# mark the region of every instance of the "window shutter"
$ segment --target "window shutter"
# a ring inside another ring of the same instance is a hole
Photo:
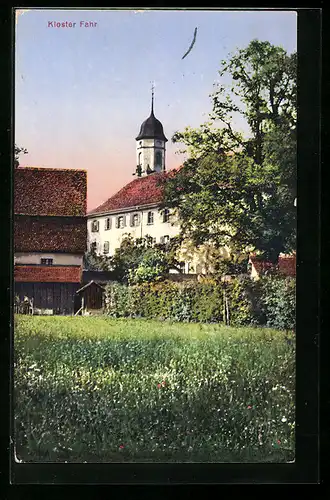
[[[97,231],[99,231],[99,221],[96,222]]]
[[[119,217],[116,217],[116,228],[119,228]]]
[[[126,216],[123,216],[123,227],[126,227]]]
[[[134,225],[134,214],[131,214],[130,217],[130,226],[133,227]]]

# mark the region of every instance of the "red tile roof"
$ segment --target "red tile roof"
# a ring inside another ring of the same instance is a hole
[[[15,169],[14,178],[14,214],[35,215],[72,216],[82,216],[86,214],[87,184],[87,172],[83,170],[29,167],[20,167]]]
[[[279,273],[284,275],[293,277],[296,276],[296,255],[290,256],[280,256],[278,260],[278,269]],[[266,271],[275,269],[275,265],[270,262],[258,260],[255,256],[251,257],[250,256],[250,260],[258,274],[262,274]]]
[[[87,226],[85,217],[33,217],[16,215],[14,219],[14,252],[30,252],[39,251],[73,253],[83,253],[86,251],[87,239]]]
[[[173,170],[165,173],[159,173],[151,174],[148,176],[138,178],[132,181],[125,186],[118,192],[101,205],[89,212],[89,214],[97,214],[120,209],[156,203],[161,203],[163,196],[163,188],[160,183],[160,181],[173,174]]]
[[[39,266],[17,265],[14,270],[14,282],[51,282],[74,283],[81,283],[82,269],[83,268],[75,266]]]
[[[274,266],[271,262],[261,261],[257,259],[253,258],[251,258],[251,262],[253,265],[258,274],[265,272],[274,268]]]
[[[293,256],[283,257],[279,257],[279,271],[283,274],[293,277],[296,276],[296,257],[294,254]]]

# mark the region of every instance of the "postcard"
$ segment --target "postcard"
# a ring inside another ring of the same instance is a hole
[[[286,10],[100,9],[38,9],[16,10],[15,37],[14,290],[14,450],[16,463],[114,464],[197,463],[286,464],[295,462],[296,360],[296,247],[297,177],[297,12]]]

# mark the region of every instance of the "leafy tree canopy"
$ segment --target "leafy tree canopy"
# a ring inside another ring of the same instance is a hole
[[[182,132],[175,132],[172,142],[183,143],[189,158],[175,176],[166,180],[164,206],[176,208],[181,222],[181,238],[192,240],[197,246],[210,240],[217,247],[226,245],[235,251],[245,252],[255,250],[265,258],[273,262],[277,261],[279,253],[293,250],[295,246],[296,150],[296,53],[289,55],[280,47],[273,46],[268,42],[254,40],[244,49],[239,50],[221,63],[220,81],[228,80],[231,84],[219,83],[212,95],[213,109],[209,121],[195,129],[188,127]],[[245,133],[238,130],[234,123],[244,123]]]

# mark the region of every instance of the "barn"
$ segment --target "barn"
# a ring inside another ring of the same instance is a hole
[[[15,170],[14,181],[14,286],[15,296],[22,300],[27,297],[32,301],[34,314],[51,314],[70,315],[74,313],[75,305],[75,293],[81,287],[83,263],[83,257],[86,250],[87,229],[86,224],[87,171],[70,169],[55,169],[35,167],[20,167]]]

